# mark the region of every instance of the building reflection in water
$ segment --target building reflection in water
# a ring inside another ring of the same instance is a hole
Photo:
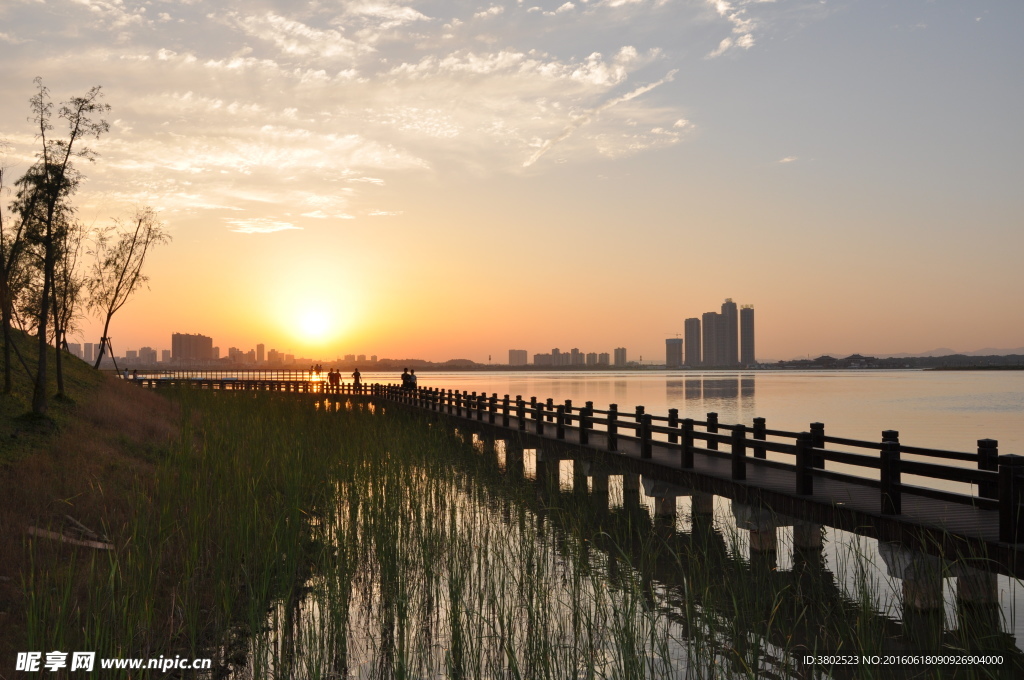
[[[684,379],[676,378],[666,380],[666,400],[668,407],[678,409],[681,417],[690,417],[701,420],[709,412],[717,412],[722,422],[749,422],[755,415],[755,375],[715,375],[690,377]]]

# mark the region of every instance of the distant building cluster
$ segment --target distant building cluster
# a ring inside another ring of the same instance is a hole
[[[616,366],[625,366],[627,361],[625,348],[615,348],[612,354],[591,352],[585,353],[576,348],[572,348],[567,352],[563,352],[558,348],[554,348],[548,353],[538,353],[533,355],[533,365],[545,367],[594,367],[615,365]],[[528,357],[527,350],[517,349],[509,349],[509,366],[528,366]]]
[[[669,368],[692,367],[719,367],[726,368],[754,366],[755,362],[755,330],[753,305],[738,306],[730,297],[722,304],[720,312],[706,312],[699,318],[685,319],[683,338],[671,338],[666,340],[666,364]]]
[[[220,347],[214,345],[211,337],[199,334],[173,333],[171,337],[171,349],[156,350],[150,347],[143,347],[137,350],[126,350],[123,356],[111,357],[105,353],[102,368],[112,368],[115,360],[122,369],[125,365],[135,368],[172,368],[176,366],[201,367],[233,366],[272,367],[300,366],[313,362],[313,360],[281,352],[275,349],[266,350],[266,346],[261,343],[247,351],[231,346],[223,356]],[[94,363],[100,349],[100,343],[67,343],[70,353],[89,363]],[[336,363],[373,365],[377,363],[377,355],[349,354],[336,359]]]

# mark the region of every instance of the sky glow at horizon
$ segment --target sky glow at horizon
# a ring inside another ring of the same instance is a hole
[[[149,286],[113,318],[114,349],[168,348],[172,331],[208,334],[222,350],[256,346],[327,359],[346,354],[505,361],[508,349],[608,351],[625,345],[631,358],[664,359],[664,340],[683,331],[683,319],[718,309],[725,298],[756,306],[758,358],[1024,347],[1024,280],[1017,260],[1024,249],[1021,124],[1024,5],[1010,2],[783,0],[632,0],[463,2],[167,0],[6,0],[0,7],[0,138],[11,145],[3,160],[15,178],[29,168],[35,149],[28,108],[33,76],[42,76],[56,102],[102,84],[112,131],[93,145],[99,153],[76,200],[82,221],[98,226],[143,204],[156,207],[175,240],[152,254]],[[96,342],[102,329],[86,318],[75,340]]]

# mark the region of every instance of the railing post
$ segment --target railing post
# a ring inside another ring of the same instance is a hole
[[[617,404],[610,404],[609,407],[607,430],[607,446],[609,451],[613,452],[617,451]]]
[[[754,440],[761,441],[766,441],[766,420],[762,417],[755,417],[753,420],[753,432],[752,436]],[[751,448],[753,448],[755,458],[762,459],[766,459],[766,449],[762,446],[755,445]]]
[[[531,397],[531,403],[534,407],[535,429],[536,434],[543,435],[544,431],[544,419],[543,404],[537,401],[535,397]]]
[[[549,398],[546,400],[546,404],[547,422],[554,422],[554,411],[555,413],[553,398]]]
[[[681,466],[684,469],[692,469],[694,465],[694,454],[693,450],[694,442],[694,422],[692,418],[687,418],[682,421]]]
[[[707,415],[707,422],[706,431],[710,434],[718,434],[718,414],[714,412],[709,412]],[[709,439],[706,443],[706,447],[711,450],[719,450],[718,442],[715,440]]]
[[[645,407],[641,405],[637,405],[635,409],[635,413],[634,418],[636,425],[635,433],[638,438],[641,436],[641,428],[643,417],[645,413]]]
[[[813,436],[807,432],[803,432],[798,435],[796,442],[796,494],[801,495],[813,495],[813,483],[811,450],[813,447]]]
[[[999,465],[998,441],[991,439],[979,439],[977,442],[978,466],[978,470],[993,471],[999,472]],[[992,499],[998,498],[998,482],[994,483],[984,482],[979,485],[978,493],[980,497]]]
[[[734,427],[731,438],[732,452],[731,463],[732,461],[732,480],[746,480],[746,444],[745,439],[746,429],[744,425],[740,424]]]
[[[593,401],[586,401],[584,408],[580,410],[579,431],[579,443],[582,445],[589,445],[589,431],[592,427],[591,419],[593,414]]]
[[[901,515],[901,487],[900,450],[897,431],[884,431],[882,435],[883,439],[880,459],[881,513],[885,515]]]
[[[652,418],[650,414],[642,413],[638,415],[639,420],[640,452],[641,459],[650,459],[652,456],[652,433],[651,428],[652,422]]]
[[[565,407],[563,417],[563,425],[567,427],[571,427],[572,425],[573,412],[572,399],[565,399]]]
[[[564,405],[559,404],[556,408],[557,417],[556,418],[556,438],[560,440],[565,440],[565,426],[564,428],[565,409]]]
[[[678,414],[678,409],[673,408],[668,410],[668,416],[667,427],[674,430],[678,428],[679,423]],[[668,443],[673,444],[678,443],[678,434],[674,432],[668,435]]]
[[[508,429],[510,421],[510,403],[509,394],[504,394],[502,402],[502,426]]]
[[[1001,542],[1010,543],[1020,543],[1024,541],[1024,494],[1024,457],[1013,454],[1006,454],[999,457],[999,537]]]
[[[525,403],[521,395],[516,395],[516,407],[517,427],[519,431],[526,431]]]
[[[810,432],[812,439],[812,446],[816,449],[825,449],[825,432],[823,423],[810,423]],[[823,454],[812,454],[813,463],[813,467],[817,469],[825,469],[825,460]]]
[[[488,420],[489,424],[495,424],[496,420],[497,406],[497,393],[492,393],[490,400],[489,407]]]

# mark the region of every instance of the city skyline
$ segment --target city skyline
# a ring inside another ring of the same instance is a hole
[[[589,2],[397,2],[363,3],[121,2],[13,0],[0,6],[2,161],[12,181],[29,169],[37,149],[27,103],[39,75],[57,103],[99,84],[111,109],[110,132],[89,143],[99,156],[78,166],[85,178],[74,200],[82,224],[96,229],[142,205],[152,205],[174,239],[147,260],[148,284],[114,318],[109,333],[117,349],[155,347],[176,328],[202,329],[226,347],[246,347],[250,337],[293,354],[329,356],[346,348],[372,348],[378,355],[485,361],[514,347],[543,352],[571,337],[591,348],[627,347],[631,357],[663,358],[665,338],[685,334],[683,310],[715,309],[725,292],[758,308],[758,361],[806,356],[915,354],[946,346],[962,352],[1024,346],[1024,317],[1014,312],[1024,291],[1015,260],[1024,245],[1018,160],[1024,151],[1024,135],[1016,119],[1024,94],[1014,86],[1023,49],[1014,29],[1024,21],[1021,3],[848,0],[593,0]],[[72,341],[97,343],[103,333],[95,319],[86,319]]]

